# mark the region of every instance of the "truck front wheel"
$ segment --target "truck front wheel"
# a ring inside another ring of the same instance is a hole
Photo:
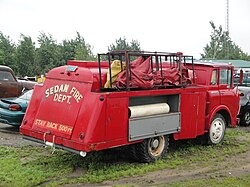
[[[165,136],[152,137],[152,138],[147,139],[142,142],[135,145],[135,149],[137,160],[143,162],[154,162],[159,159],[164,158],[166,155],[169,143],[168,138],[169,137],[165,135]]]
[[[224,117],[220,114],[217,113],[214,117],[210,125],[210,128],[208,136],[208,144],[218,144],[223,140],[225,133],[226,123]]]

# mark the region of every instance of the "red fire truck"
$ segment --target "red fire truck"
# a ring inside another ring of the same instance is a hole
[[[204,142],[211,144],[217,144],[221,142],[224,136],[226,126],[236,126],[239,107],[239,97],[236,89],[233,85],[233,66],[225,64],[213,63],[193,63],[193,56],[186,56],[181,53],[174,53],[131,51],[113,51],[103,54],[98,54],[98,62],[69,61],[68,65],[55,68],[48,72],[44,83],[35,86],[32,98],[21,126],[20,131],[26,139],[42,143],[53,147],[67,150],[79,154],[84,157],[89,152],[127,145],[129,149],[138,160],[144,162],[152,162],[165,156],[169,142],[170,137],[177,140],[203,137]]]

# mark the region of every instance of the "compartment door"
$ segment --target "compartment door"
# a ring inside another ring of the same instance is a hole
[[[128,99],[126,98],[108,98],[107,103],[107,113],[106,130],[106,141],[112,140],[116,140],[124,138],[127,138],[128,130]]]
[[[181,96],[181,103],[180,107],[181,117],[181,128],[180,133],[176,134],[175,137],[179,137],[177,139],[195,138],[197,135],[198,116],[199,102],[199,93],[183,93]],[[205,115],[204,113],[203,116]]]

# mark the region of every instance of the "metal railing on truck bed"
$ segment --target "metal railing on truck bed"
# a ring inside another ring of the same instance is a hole
[[[122,50],[120,51],[113,51],[106,53],[98,54],[98,63],[100,86],[100,90],[105,91],[127,90],[136,89],[154,89],[163,88],[180,87],[184,87],[188,84],[195,84],[195,76],[194,69],[193,56],[184,55],[180,52],[176,53],[159,52],[137,51],[126,51]],[[108,62],[108,67],[107,80],[105,85],[102,78],[102,70],[101,65],[104,61]],[[186,66],[187,61],[192,63],[192,69],[188,69]]]

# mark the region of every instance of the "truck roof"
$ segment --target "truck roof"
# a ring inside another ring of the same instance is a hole
[[[0,70],[2,70],[12,72],[13,75],[13,70],[9,67],[8,66],[0,65]]]
[[[221,62],[218,62],[214,61],[216,62],[212,61],[214,62],[199,61],[194,61],[194,63],[195,65],[208,66],[216,68],[221,67],[233,67],[233,65],[231,64],[229,64]]]

